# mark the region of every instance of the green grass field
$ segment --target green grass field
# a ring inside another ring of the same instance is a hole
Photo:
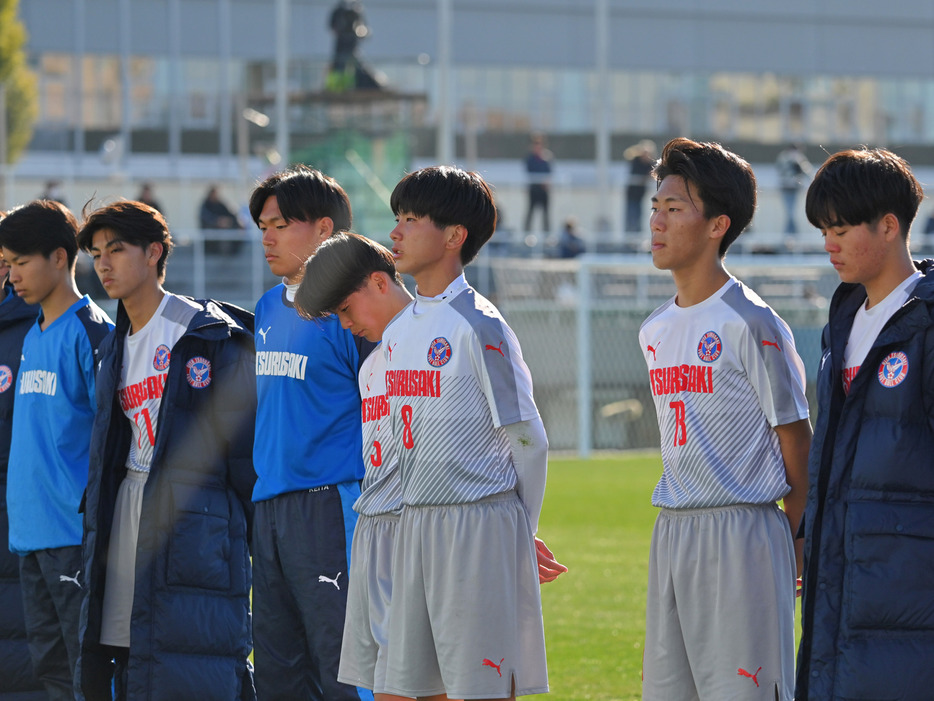
[[[651,504],[651,494],[663,468],[658,452],[621,454],[587,460],[554,458],[549,461],[547,492],[538,534],[570,571],[542,588],[542,593],[551,693],[546,697],[550,701],[627,701],[640,699],[647,567],[651,533],[657,511]]]
[[[548,486],[538,534],[570,570],[556,581],[542,586],[542,592],[551,694],[544,698],[564,701],[640,699],[641,695],[641,672],[648,551],[656,510],[650,503],[651,493],[662,471],[659,453],[619,455],[585,460],[552,458],[549,463]]]

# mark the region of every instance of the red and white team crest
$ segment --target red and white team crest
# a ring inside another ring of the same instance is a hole
[[[189,385],[194,388],[206,388],[211,382],[211,365],[210,361],[203,357],[197,356],[189,360],[186,365],[186,378]]]
[[[436,337],[430,344],[427,356],[428,363],[433,367],[439,367],[443,366],[450,360],[452,353],[452,349],[450,343],[444,337]]]
[[[12,386],[13,376],[11,368],[5,365],[0,365],[0,393],[7,391]]]
[[[722,350],[722,343],[720,338],[716,332],[712,331],[708,331],[703,336],[697,346],[697,354],[700,360],[708,363],[716,361],[720,357]]]
[[[154,369],[158,371],[163,371],[169,367],[170,359],[170,350],[167,345],[161,344],[156,349],[153,362]]]
[[[895,387],[902,383],[907,376],[909,368],[909,363],[906,354],[902,352],[893,352],[884,358],[878,370],[878,377],[879,381],[884,387],[891,388]]]

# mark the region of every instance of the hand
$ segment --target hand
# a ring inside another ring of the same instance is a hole
[[[553,554],[541,539],[535,537],[535,545],[539,574],[540,583],[551,582],[561,574],[568,571],[567,567],[556,561]]]

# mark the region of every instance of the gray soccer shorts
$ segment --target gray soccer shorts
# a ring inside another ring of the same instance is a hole
[[[662,509],[655,523],[650,553],[642,698],[647,701],[706,699],[754,701],[791,701],[794,688],[795,555],[788,520],[775,504],[680,510]]]
[[[361,515],[357,521],[353,535],[346,610],[338,680],[343,683],[380,692],[385,684],[386,645],[388,641],[389,610],[392,593],[392,578],[391,574],[393,549],[399,518],[398,514],[383,514],[374,516]]]
[[[405,506],[400,520],[393,563],[394,584],[386,674],[386,693],[414,697],[446,693],[450,698],[467,699],[507,698],[514,685],[517,696],[548,692],[547,670],[540,593],[534,544],[527,512],[514,491],[467,504],[415,507]]]
[[[130,628],[135,586],[135,575],[138,535],[144,488],[150,473],[129,469],[119,487],[116,499],[108,552],[106,581],[103,596],[100,643],[121,648],[130,646]]]

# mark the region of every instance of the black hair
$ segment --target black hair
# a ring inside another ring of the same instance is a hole
[[[40,254],[46,258],[59,248],[65,249],[69,269],[73,269],[78,249],[76,236],[78,227],[76,219],[69,209],[57,201],[40,199],[12,209],[0,221],[0,247],[5,247],[18,254]]]
[[[466,265],[474,259],[482,246],[490,239],[496,228],[497,212],[491,188],[478,173],[465,171],[457,167],[445,166],[433,166],[416,171],[405,176],[396,186],[390,198],[390,206],[396,216],[405,213],[418,217],[426,216],[439,228],[461,224],[467,229],[467,236],[460,252],[462,265]]]
[[[730,226],[720,242],[719,255],[723,258],[730,246],[749,224],[755,211],[757,199],[755,176],[748,162],[716,143],[696,142],[680,136],[665,144],[660,160],[652,172],[659,186],[664,178],[672,175],[682,177],[686,184],[693,185],[703,206],[702,210],[705,218],[709,219],[722,215],[729,216]]]
[[[287,221],[313,222],[328,216],[333,222],[335,232],[350,230],[352,225],[352,212],[348,196],[336,180],[316,170],[304,165],[298,165],[272,175],[255,188],[250,197],[249,206],[251,216],[258,225],[262,209],[269,197],[275,196],[282,217]]]
[[[105,206],[87,214],[87,204],[85,208],[85,222],[78,234],[78,243],[82,250],[89,252],[93,245],[93,237],[98,231],[106,229],[111,231],[118,240],[145,249],[150,243],[162,243],[163,250],[157,265],[157,273],[160,280],[164,278],[166,260],[174,244],[166,222],[162,214],[152,207],[141,202],[123,200]]]
[[[385,272],[399,287],[403,286],[402,278],[396,270],[392,253],[382,245],[356,233],[339,232],[333,235],[322,243],[306,263],[303,279],[296,293],[294,304],[300,315],[308,319],[323,317],[335,311],[351,294],[364,287],[370,275],[375,272]]]
[[[807,192],[805,208],[809,222],[818,229],[846,225],[874,224],[887,213],[893,213],[899,221],[902,235],[906,239],[923,197],[922,187],[913,174],[907,161],[887,149],[871,149],[863,148],[840,151],[829,157],[817,172]]]

